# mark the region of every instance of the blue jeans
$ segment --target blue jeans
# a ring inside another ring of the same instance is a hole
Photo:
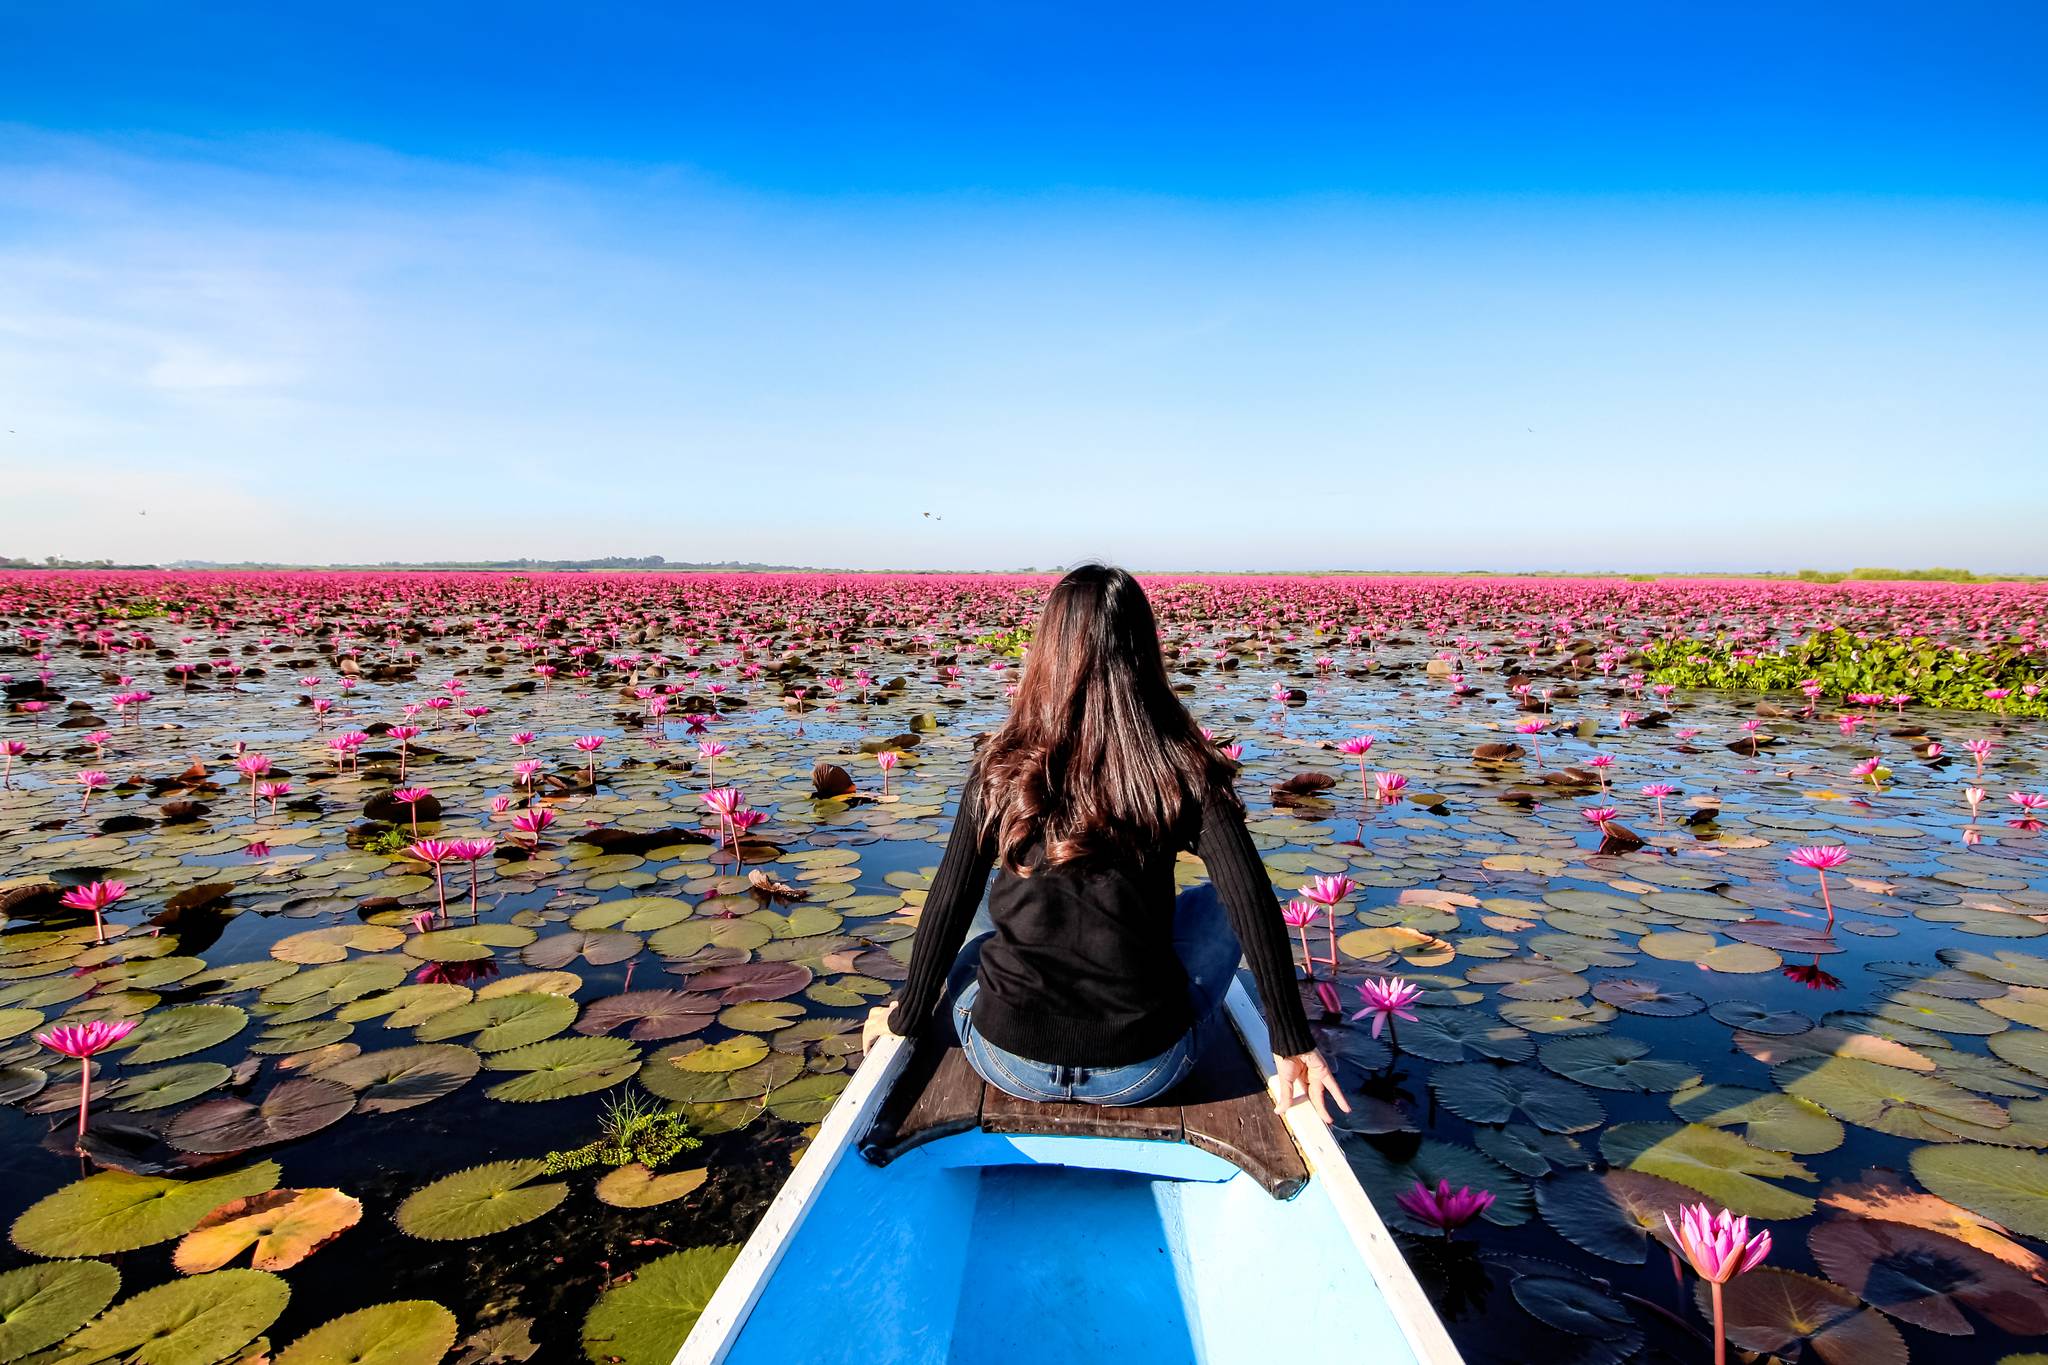
[[[991,1043],[974,1029],[971,1010],[978,992],[977,967],[981,947],[993,931],[976,933],[964,946],[948,978],[946,994],[966,1059],[984,1080],[1014,1097],[1037,1101],[1072,1101],[1114,1106],[1145,1104],[1169,1091],[1191,1071],[1204,1041],[1215,1028],[1228,1026],[1220,1010],[1242,953],[1214,887],[1206,884],[1183,891],[1176,900],[1172,943],[1187,976],[1194,1026],[1163,1053],[1143,1061],[1114,1067],[1094,1068],[1044,1063],[1014,1054]],[[985,922],[985,908],[976,919]]]

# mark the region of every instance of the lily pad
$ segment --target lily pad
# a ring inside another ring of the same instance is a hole
[[[482,1060],[471,1048],[450,1044],[422,1044],[413,1046],[367,1052],[317,1069],[315,1077],[344,1085],[357,1093],[357,1111],[364,1113],[394,1112],[430,1102],[456,1091],[477,1074]]]
[[[637,935],[617,930],[577,930],[533,941],[522,950],[521,960],[530,967],[549,969],[567,968],[572,962],[582,961],[594,966],[614,964],[632,957],[640,951],[644,941]]]
[[[1926,1146],[1915,1149],[1910,1157],[1913,1175],[1933,1193],[2012,1230],[2035,1238],[2048,1238],[2048,1155],[1974,1144]]]
[[[277,1365],[416,1365],[437,1365],[453,1347],[458,1329],[456,1317],[439,1303],[423,1300],[389,1302],[362,1309],[324,1323],[292,1343],[277,1359]]]
[[[1670,1242],[1663,1218],[1668,1213],[1676,1224],[1681,1209],[1700,1198],[1693,1188],[1646,1172],[1618,1168],[1599,1172],[1574,1172],[1535,1184],[1536,1203],[1546,1222],[1569,1242],[1594,1255],[1623,1264],[1643,1264],[1650,1244]]]
[[[1853,1292],[1823,1280],[1770,1266],[1763,1266],[1736,1277],[1723,1288],[1726,1331],[1729,1342],[1746,1350],[1772,1353],[1788,1359],[1798,1357],[1802,1346],[1809,1346],[1825,1365],[1907,1365],[1907,1347],[1895,1328],[1877,1309],[1865,1307]],[[1713,1320],[1709,1291],[1704,1282],[1695,1282],[1695,1298],[1705,1319]]]
[[[441,1041],[473,1033],[475,1048],[485,1052],[505,1050],[549,1038],[569,1027],[577,1017],[578,1007],[573,999],[551,994],[528,992],[479,999],[436,1015],[416,1029],[414,1036],[422,1042]]]
[[[602,1203],[621,1208],[645,1208],[667,1203],[686,1196],[703,1185],[709,1174],[708,1170],[700,1168],[658,1174],[642,1164],[636,1162],[615,1168],[599,1180],[595,1189],[596,1196]]]
[[[627,1039],[601,1037],[556,1038],[489,1055],[482,1064],[489,1070],[522,1073],[489,1087],[485,1093],[495,1100],[533,1103],[603,1090],[631,1078],[641,1067],[637,1048]]]
[[[1483,1128],[1473,1132],[1473,1143],[1484,1153],[1522,1175],[1536,1177],[1547,1175],[1555,1168],[1569,1169],[1590,1166],[1593,1160],[1578,1142],[1568,1136],[1547,1133],[1528,1124],[1511,1124],[1499,1129]],[[1353,1097],[1352,1102],[1355,1108],[1362,1097]]]
[[[13,1362],[60,1341],[102,1311],[113,1300],[122,1279],[117,1269],[100,1261],[60,1260],[24,1266],[0,1275],[0,1362]]]
[[[63,1360],[69,1365],[131,1359],[151,1365],[214,1365],[251,1342],[282,1313],[291,1292],[282,1278],[262,1271],[234,1269],[177,1280],[146,1291],[115,1306],[65,1341]]]
[[[1845,1057],[1813,1057],[1788,1060],[1773,1068],[1772,1079],[1784,1092],[1818,1105],[1843,1121],[1923,1142],[1950,1142],[1956,1135],[1941,1125],[1942,1119],[1999,1128],[2010,1122],[2006,1111],[1993,1102],[1930,1075]]]
[[[1488,1063],[1464,1063],[1436,1068],[1429,1081],[1440,1102],[1470,1123],[1501,1124],[1520,1116],[1549,1133],[1576,1133],[1597,1127],[1606,1117],[1600,1102],[1585,1088],[1527,1066],[1498,1067]]]
[[[1769,1219],[1800,1218],[1813,1210],[1814,1199],[1767,1182],[1767,1178],[1816,1179],[1810,1170],[1790,1156],[1754,1147],[1732,1132],[1703,1125],[1644,1122],[1618,1124],[1603,1131],[1600,1141],[1601,1152],[1611,1164],[1669,1179],[1693,1188],[1739,1215]]]
[[[169,1007],[148,1014],[131,1035],[122,1059],[131,1065],[143,1065],[168,1061],[200,1051],[233,1037],[245,1027],[249,1015],[242,1009],[228,1004],[197,1003]]]
[[[497,948],[522,948],[535,942],[536,936],[533,930],[510,924],[484,922],[428,931],[414,935],[404,941],[403,950],[407,955],[427,961],[446,962],[477,961],[492,958]]]
[[[585,1008],[574,1029],[579,1033],[598,1036],[630,1024],[626,1036],[637,1040],[650,1041],[690,1035],[709,1025],[717,1017],[718,1001],[714,996],[668,989],[629,992],[600,999]]]
[[[1570,1079],[1596,1088],[1619,1091],[1661,1092],[1679,1089],[1700,1079],[1698,1070],[1682,1062],[1648,1059],[1649,1045],[1637,1039],[1610,1035],[1590,1038],[1561,1038],[1544,1043],[1539,1053],[1542,1066]]]
[[[219,1204],[275,1188],[280,1169],[275,1162],[263,1161],[230,1173],[190,1180],[136,1175],[117,1170],[100,1172],[67,1185],[34,1204],[15,1221],[10,1234],[16,1246],[33,1255],[48,1257],[100,1256],[140,1248],[183,1235]]]
[[[385,952],[404,943],[407,938],[404,930],[391,926],[362,923],[354,923],[303,931],[278,940],[270,949],[271,956],[281,961],[307,965],[343,962],[351,949],[367,953]]]
[[[543,1171],[544,1163],[535,1159],[492,1162],[462,1170],[426,1186],[405,1199],[394,1212],[394,1221],[406,1235],[429,1240],[464,1240],[500,1233],[551,1213],[569,1191],[564,1183],[530,1184]]]
[[[1719,1128],[1740,1129],[1743,1137],[1753,1146],[1798,1155],[1813,1155],[1832,1151],[1841,1145],[1846,1134],[1841,1123],[1818,1105],[1794,1096],[1727,1085],[1709,1084],[1684,1089],[1670,1097],[1671,1108],[1682,1119]]]
[[[147,1111],[181,1104],[228,1082],[233,1070],[224,1064],[209,1062],[195,1062],[171,1065],[124,1076],[108,1091],[117,1108],[126,1111]]]
[[[1705,1008],[1704,1000],[1689,993],[1667,991],[1657,983],[1646,979],[1615,978],[1599,982],[1591,990],[1594,998],[1615,1006],[1625,1012],[1653,1017],[1681,1017],[1694,1014]]]
[[[587,1316],[582,1329],[582,1347],[593,1365],[669,1365],[740,1250],[737,1245],[693,1248],[664,1256],[638,1268],[628,1282],[605,1292]]]
[[[205,1101],[181,1112],[166,1129],[165,1140],[181,1151],[206,1154],[223,1154],[304,1137],[342,1119],[355,1107],[355,1091],[335,1081],[311,1077],[297,1077],[278,1083],[258,1105],[233,1097]]]
[[[1835,1281],[1893,1317],[1941,1334],[1968,1335],[1976,1331],[1965,1308],[1986,1318],[2002,1331],[2018,1335],[2048,1334],[2048,1292],[2026,1274],[1945,1235],[1901,1224],[1840,1219],[1818,1225],[1809,1233],[1808,1244],[1817,1264]]]
[[[179,1243],[172,1262],[181,1273],[195,1274],[219,1269],[253,1247],[252,1269],[278,1272],[296,1265],[358,1222],[363,1208],[359,1201],[336,1189],[329,1189],[280,1189],[232,1201],[208,1213]]]
[[[1473,1010],[1443,1008],[1418,1009],[1415,1022],[1402,1022],[1398,1036],[1403,1050],[1432,1061],[1450,1063],[1480,1058],[1511,1062],[1528,1060],[1536,1049],[1525,1030],[1495,1021]]]

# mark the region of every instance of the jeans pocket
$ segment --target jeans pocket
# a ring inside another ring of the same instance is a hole
[[[1113,1090],[1101,1094],[1076,1096],[1085,1102],[1111,1107],[1122,1107],[1146,1103],[1168,1092],[1191,1071],[1194,1059],[1193,1049],[1184,1040],[1135,1079]]]
[[[964,1051],[971,1066],[984,1080],[1013,1097],[1035,1101],[1060,1101],[1068,1098],[1065,1089],[1055,1083],[1055,1068],[1017,1057],[991,1045],[970,1029]]]

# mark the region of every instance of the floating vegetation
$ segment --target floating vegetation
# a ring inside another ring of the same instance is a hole
[[[601,1118],[601,1137],[583,1147],[549,1153],[544,1160],[545,1174],[556,1175],[593,1166],[624,1167],[635,1165],[651,1172],[680,1154],[701,1147],[701,1140],[691,1133],[683,1117],[673,1110],[649,1103],[631,1091],[608,1102]],[[611,1186],[615,1190],[627,1188],[627,1181]]]
[[[0,735],[10,746],[0,805],[0,1112],[12,1153],[0,1278],[0,1359],[118,1360],[155,1341],[177,1361],[666,1360],[858,1060],[861,1016],[901,980],[975,737],[999,723],[1046,579],[876,576],[0,574]],[[1252,834],[1283,897],[1340,875],[1353,889],[1314,913],[1304,999],[1354,1102],[1341,1141],[1472,1360],[1687,1358],[1700,1351],[1670,1293],[1667,1216],[1703,1199],[1768,1221],[1777,1249],[1728,1286],[1724,1326],[1739,1348],[1866,1364],[2037,1353],[2047,1335],[2023,1287],[2048,1281],[2048,847],[2041,841],[2048,591],[2036,586],[1236,578],[1152,583],[1175,688],[1238,760]],[[1397,1201],[1419,1182],[1494,1195],[1452,1246]],[[1348,1018],[1366,981],[1418,987],[1389,1043]],[[134,1027],[85,1061],[37,1039],[97,1022]]]

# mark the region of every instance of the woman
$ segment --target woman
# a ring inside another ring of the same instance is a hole
[[[1122,570],[1088,565],[1066,575],[1049,594],[1008,721],[986,742],[962,790],[954,830],[926,901],[906,982],[894,1002],[869,1013],[863,1047],[887,1031],[915,1037],[945,1000],[969,1063],[990,1083],[1019,1098],[1130,1105],[1157,1099],[1187,1075],[1211,1031],[1229,1026],[1220,1009],[1241,954],[1249,959],[1275,1049],[1274,1104],[1282,1112],[1304,1091],[1327,1123],[1329,1098],[1349,1109],[1309,1032],[1274,894],[1232,788],[1233,767],[1203,735],[1170,687],[1152,610],[1136,580]],[[1201,856],[1213,883],[1174,897],[1174,862],[1181,848]],[[992,866],[1000,869],[988,898],[988,929],[962,948]]]

